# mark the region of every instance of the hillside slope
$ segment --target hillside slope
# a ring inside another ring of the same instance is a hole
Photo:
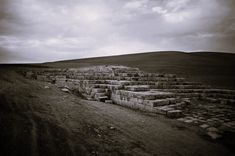
[[[171,52],[155,52],[134,54],[115,56],[105,57],[89,58],[85,59],[71,60],[55,62],[48,63],[42,64],[51,67],[66,68],[83,67],[97,65],[123,65],[133,67],[137,67],[147,72],[175,73],[179,76],[185,77],[193,81],[198,81],[220,88],[226,88],[235,89],[235,54],[222,53],[208,52],[199,52],[191,53],[177,52],[173,51]]]

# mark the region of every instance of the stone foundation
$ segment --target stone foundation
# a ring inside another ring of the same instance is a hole
[[[137,68],[133,68],[122,66],[93,66],[95,67],[83,68],[59,69],[49,69],[37,71],[27,71],[24,75],[28,78],[36,78],[37,80],[51,82],[60,87],[65,87],[74,92],[78,92],[85,98],[89,100],[93,100],[116,104],[140,110],[163,114],[170,118],[181,117],[185,115],[185,111],[191,100],[195,100],[196,99],[206,101],[210,103],[229,105],[235,105],[235,90],[215,89],[197,82],[190,82],[173,74],[152,73],[148,73],[141,71]]]

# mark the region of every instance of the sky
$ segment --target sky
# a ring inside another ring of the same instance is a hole
[[[0,0],[0,63],[34,63],[61,60],[124,54],[154,51],[165,51],[169,50],[190,52],[195,51],[217,51],[235,53],[235,0]]]

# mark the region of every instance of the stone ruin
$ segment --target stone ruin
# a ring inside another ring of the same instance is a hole
[[[170,118],[177,118],[181,121],[198,125],[205,129],[211,129],[208,132],[210,136],[215,138],[219,136],[219,129],[220,127],[223,131],[229,129],[233,132],[235,131],[235,113],[234,109],[235,99],[235,90],[215,89],[209,86],[196,82],[190,82],[173,74],[148,73],[141,71],[137,68],[133,68],[122,66],[93,66],[95,67],[81,68],[59,69],[48,69],[26,72],[25,75],[28,78],[34,78],[41,81],[45,81],[53,83],[57,86],[62,88],[66,88],[72,92],[78,93],[87,100],[94,100],[108,103],[112,103],[144,111],[162,114]]]

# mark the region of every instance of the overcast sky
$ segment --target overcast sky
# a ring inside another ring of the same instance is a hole
[[[223,51],[235,53],[235,0],[0,0],[0,63],[6,62],[10,63],[15,62],[40,62],[88,57],[113,55],[142,52],[165,50],[194,51],[206,50],[209,51]]]

